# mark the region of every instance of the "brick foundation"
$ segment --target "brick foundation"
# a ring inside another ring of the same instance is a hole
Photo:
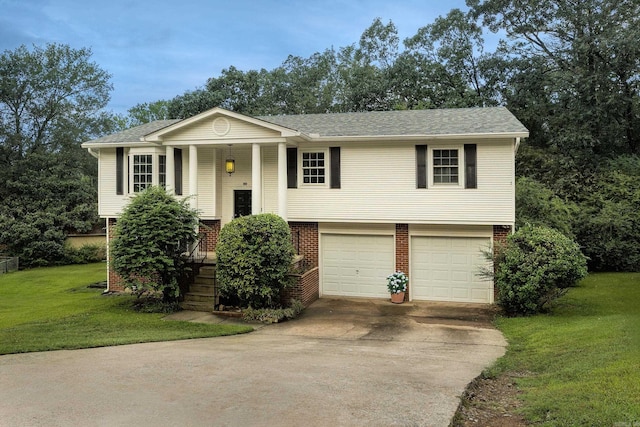
[[[496,246],[505,243],[507,238],[512,232],[512,227],[509,225],[493,225],[493,235],[494,251]],[[498,290],[494,285],[494,301],[498,301]]]
[[[220,232],[221,226],[220,220],[202,220],[201,222],[205,227],[200,226],[199,231],[207,233],[206,240],[206,250],[209,252],[214,252],[217,244]]]
[[[318,223],[314,222],[290,222],[289,224],[294,242],[294,246],[299,246],[298,248],[299,255],[303,255],[307,263],[310,268],[317,267],[319,262],[318,248],[319,244]]]
[[[284,305],[288,305],[291,299],[296,299],[302,302],[302,304],[306,307],[319,298],[319,268],[315,267],[301,275],[292,275],[295,281],[294,285],[283,293],[281,300]]]
[[[511,230],[512,230],[510,225],[494,225],[493,228],[493,241],[494,243],[505,242],[509,234],[510,235],[511,234]]]
[[[395,270],[403,272],[408,275],[409,273],[409,228],[408,224],[395,224]],[[405,294],[405,300],[408,300],[409,290],[411,283],[409,280],[407,291]]]

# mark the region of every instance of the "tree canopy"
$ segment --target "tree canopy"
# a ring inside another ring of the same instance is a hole
[[[79,144],[84,141],[113,130],[112,116],[103,110],[109,99],[111,87],[109,74],[90,60],[91,51],[87,49],[73,49],[66,45],[50,44],[45,47],[36,46],[31,49],[21,46],[12,51],[5,51],[0,56],[0,183],[0,242],[11,254],[21,256],[21,265],[38,265],[62,261],[64,257],[64,240],[69,231],[89,231],[97,221],[95,177],[97,170],[96,162]]]

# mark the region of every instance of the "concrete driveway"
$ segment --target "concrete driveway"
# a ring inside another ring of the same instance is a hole
[[[0,356],[0,426],[448,426],[466,384],[503,354],[506,344],[501,334],[489,325],[490,311],[486,307],[421,303],[394,305],[382,300],[322,299],[315,303],[298,320],[262,327],[254,333],[237,336],[78,350]],[[221,321],[215,317],[183,313],[177,316],[202,321]]]

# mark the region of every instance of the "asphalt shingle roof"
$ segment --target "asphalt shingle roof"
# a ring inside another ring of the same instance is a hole
[[[141,125],[130,128],[121,132],[109,135],[90,141],[92,143],[123,143],[138,142],[144,136],[164,128],[180,121],[180,120],[175,119],[173,120],[158,120]]]
[[[386,111],[268,116],[258,116],[257,119],[298,131],[311,136],[333,137],[402,136],[468,135],[478,134],[523,133],[529,132],[516,117],[504,107],[491,107],[489,108],[467,108],[443,109]],[[125,143],[138,142],[142,137],[176,123],[181,120],[158,120],[90,141],[92,143]]]
[[[391,111],[383,111],[348,113],[267,116],[256,117],[262,120],[309,134],[318,134],[322,136],[357,136],[432,135],[510,133],[528,132],[526,128],[517,120],[515,116],[504,107],[491,107],[489,108],[469,108]]]

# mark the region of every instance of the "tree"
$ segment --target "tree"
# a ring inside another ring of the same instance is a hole
[[[160,187],[150,187],[133,198],[118,220],[111,250],[112,267],[122,278],[128,287],[140,295],[155,292],[162,292],[164,303],[175,302],[179,296],[179,280],[186,267],[186,258],[184,254],[197,237],[195,230],[198,224],[198,214],[188,206],[188,200],[177,200]]]
[[[536,84],[546,92],[543,116],[546,122],[542,129],[549,133],[547,141],[566,150],[574,150],[586,163],[589,158],[640,153],[640,46],[637,42],[640,38],[640,3],[627,0],[588,0],[577,2],[570,0],[551,0],[542,2],[530,0],[467,0],[474,16],[483,18],[483,22],[493,31],[505,30],[511,41],[510,49],[527,63],[535,64],[536,73],[527,73],[529,78],[543,81],[544,85]]]
[[[0,186],[0,244],[6,245],[11,254],[20,256],[22,265],[38,265],[63,261],[63,242],[69,230],[88,231],[97,220],[95,180],[97,169],[95,160],[79,144],[98,135],[110,132],[113,128],[112,115],[101,111],[108,101],[111,87],[109,74],[90,61],[91,51],[87,49],[73,49],[66,45],[50,44],[45,47],[34,46],[31,50],[24,46],[0,54],[0,180],[4,185]]]
[[[416,35],[404,41],[408,50],[427,72],[425,82],[441,101],[436,101],[436,106],[443,107],[462,107],[496,105],[495,101],[490,98],[492,91],[485,87],[485,80],[483,74],[483,48],[482,28],[477,25],[471,15],[464,13],[458,9],[453,9],[444,17],[438,17],[433,23],[419,29]],[[433,95],[430,101],[434,102]]]
[[[58,138],[58,132],[64,132],[72,120],[79,118],[86,118],[96,113],[107,104],[112,86],[109,82],[110,75],[90,61],[91,51],[87,49],[73,49],[67,45],[49,44],[44,48],[36,46],[30,51],[24,45],[12,51],[5,51],[0,57],[0,139],[3,151],[0,162],[5,165],[32,152],[53,152],[61,150],[69,141]]]

